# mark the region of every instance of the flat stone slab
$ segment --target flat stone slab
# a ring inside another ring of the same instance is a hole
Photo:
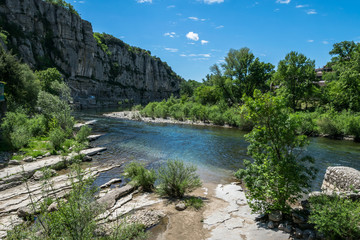
[[[204,211],[204,227],[211,230],[210,231],[211,236],[207,239],[216,240],[221,240],[225,239],[230,240],[237,240],[241,239],[252,240],[288,240],[290,235],[281,231],[274,231],[268,229],[260,223],[255,221],[257,214],[252,214],[250,208],[246,202],[246,198],[245,194],[240,186],[234,183],[232,184],[222,185],[218,185],[215,191],[216,197],[226,202],[228,204],[223,207],[210,211]]]
[[[103,136],[103,134],[99,134],[97,135],[90,135],[86,138],[90,141],[92,141],[96,140],[102,136]]]
[[[96,120],[92,120],[88,121],[84,123],[76,123],[74,126],[74,128],[81,128],[82,126],[89,125],[93,125],[98,121]]]
[[[86,149],[81,151],[80,150],[80,154],[85,154],[83,155],[91,156],[95,155],[100,152],[107,150],[107,148],[105,147],[97,147],[95,148]]]

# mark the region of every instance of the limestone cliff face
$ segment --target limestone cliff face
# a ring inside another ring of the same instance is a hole
[[[179,89],[180,77],[175,74],[168,65],[157,58],[153,57],[146,51],[131,47],[118,39],[107,39],[108,52],[101,47],[94,38],[91,24],[78,16],[59,6],[47,3],[41,0],[0,0],[0,26],[9,33],[7,47],[17,54],[20,58],[34,69],[50,67],[56,67],[65,77],[72,90],[74,101],[85,106],[98,105],[96,106],[112,105],[127,99],[136,103],[145,103],[166,98],[172,94],[179,95]]]

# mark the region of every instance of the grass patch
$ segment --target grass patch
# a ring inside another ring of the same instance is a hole
[[[204,205],[204,204],[203,200],[199,197],[190,197],[186,199],[185,200],[185,204],[187,207],[191,207],[196,209],[197,210],[201,209]]]

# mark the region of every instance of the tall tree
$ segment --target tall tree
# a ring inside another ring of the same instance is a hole
[[[339,111],[343,109],[349,109],[355,111],[360,111],[360,44],[346,41],[334,44],[334,48],[329,53],[334,56],[331,61],[328,65],[332,66],[333,72],[331,73],[326,73],[324,77],[327,81],[326,94],[327,92],[327,102],[329,103]]]
[[[268,213],[276,210],[289,213],[290,209],[290,204],[294,203],[301,197],[303,192],[308,190],[312,179],[314,179],[316,171],[309,163],[314,163],[314,159],[308,156],[304,156],[301,154],[308,142],[305,136],[296,134],[300,123],[298,119],[290,116],[290,111],[287,107],[284,98],[280,96],[273,97],[270,92],[264,94],[255,89],[254,98],[247,97],[242,108],[242,113],[256,125],[250,133],[246,135],[246,139],[250,144],[248,148],[248,154],[253,158],[253,162],[248,161],[244,161],[246,169],[240,169],[236,174],[237,177],[243,179],[248,189],[247,196],[249,200],[249,204],[254,212]]]
[[[278,93],[286,98],[288,101],[289,106],[295,110],[300,100],[304,100],[306,102],[311,96],[315,86],[314,83],[316,80],[315,65],[315,61],[308,58],[304,55],[297,52],[293,51],[286,55],[285,59],[279,62],[277,71],[274,76],[273,83],[279,86]]]

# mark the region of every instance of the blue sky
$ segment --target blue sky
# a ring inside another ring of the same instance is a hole
[[[258,57],[263,61],[276,65],[291,50],[297,51],[316,61],[316,67],[325,65],[331,58],[328,53],[332,48],[332,44],[346,40],[360,41],[360,0],[354,0],[220,0],[79,0],[72,2],[82,18],[92,23],[94,31],[109,33],[131,45],[140,47],[148,50],[168,63],[176,73],[184,78],[200,81],[210,72],[209,67],[216,63],[221,63],[230,48],[239,49],[247,46]]]

